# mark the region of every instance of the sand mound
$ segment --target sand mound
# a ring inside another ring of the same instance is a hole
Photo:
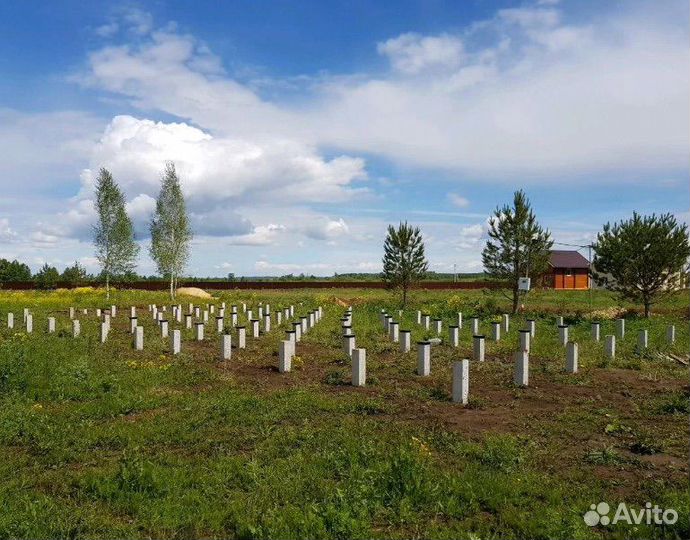
[[[177,294],[180,295],[192,296],[192,297],[209,299],[213,296],[200,288],[192,287],[182,287],[177,289]]]

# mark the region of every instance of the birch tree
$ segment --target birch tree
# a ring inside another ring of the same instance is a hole
[[[94,229],[94,243],[96,250],[96,257],[102,270],[102,275],[105,280],[107,298],[110,298],[110,282],[112,277],[134,271],[139,248],[135,241],[133,225],[126,212],[124,195],[108,170],[101,167],[96,183],[95,198],[95,206],[98,216],[98,222]]]
[[[175,298],[178,280],[186,267],[189,257],[191,240],[193,235],[190,227],[179,179],[173,162],[167,162],[163,173],[161,189],[156,204],[156,209],[150,224],[151,239],[150,254],[157,266],[159,274],[169,280],[171,299]]]

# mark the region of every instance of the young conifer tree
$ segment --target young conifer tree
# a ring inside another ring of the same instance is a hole
[[[518,285],[519,277],[529,277],[534,281],[543,275],[547,269],[552,243],[549,231],[542,228],[538,223],[529,201],[524,192],[520,190],[514,193],[513,205],[496,209],[489,222],[488,240],[482,253],[484,268],[491,278],[509,285],[512,302],[512,312],[517,313],[520,291]]]
[[[678,278],[688,271],[687,265],[690,254],[687,226],[678,224],[677,220],[670,214],[642,216],[634,212],[632,218],[612,225],[608,222],[598,236],[594,249],[595,255],[593,263],[595,281],[600,285],[617,292],[624,298],[642,303],[645,317],[649,317],[652,305],[664,296],[672,293],[678,289],[684,280]]]
[[[397,230],[392,224],[388,228],[388,232],[384,244],[384,250],[382,278],[391,289],[398,289],[402,291],[402,306],[405,307],[409,290],[412,284],[422,279],[428,270],[428,263],[425,257],[424,245],[421,233],[419,228],[414,228],[406,223],[399,223]]]

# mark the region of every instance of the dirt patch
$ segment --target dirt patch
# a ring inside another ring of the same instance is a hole
[[[232,360],[220,361],[217,335],[208,328],[206,339],[200,343],[186,337],[182,352],[220,374],[214,384],[205,383],[193,391],[204,392],[230,386],[253,390],[260,394],[293,389],[307,389],[347,400],[354,398],[372,399],[385,404],[377,415],[392,422],[454,432],[480,442],[488,433],[509,434],[530,440],[537,447],[536,458],[544,469],[575,477],[584,470],[605,482],[611,482],[621,496],[638,494],[649,478],[660,478],[674,483],[681,482],[688,475],[686,419],[681,415],[651,413],[654,400],[665,394],[681,392],[687,386],[687,380],[662,374],[651,377],[642,370],[594,367],[583,369],[576,375],[568,375],[549,358],[531,358],[529,388],[516,388],[512,383],[513,362],[508,358],[488,356],[485,363],[472,363],[470,370],[470,406],[463,407],[451,401],[451,362],[456,356],[443,344],[433,358],[431,377],[420,377],[415,374],[416,358],[415,352],[405,355],[390,349],[367,351],[368,386],[357,388],[350,386],[350,365],[339,348],[325,341],[315,342],[309,335],[297,345],[298,361],[294,361],[292,373],[278,374],[277,335],[271,334],[255,339],[247,335],[247,349],[233,349]],[[660,450],[652,456],[633,454],[629,450],[637,440],[660,442]],[[589,455],[610,448],[615,454],[609,464],[600,464]],[[122,421],[139,421],[156,412],[145,412]],[[116,323],[126,332],[126,320],[118,318]],[[620,427],[620,431],[607,432],[608,424]]]
[[[653,436],[666,437],[674,433],[682,421],[672,415],[661,415],[653,419],[653,426],[643,404],[652,396],[682,390],[684,381],[672,379],[646,380],[638,370],[592,368],[572,378],[534,369],[527,388],[512,387],[512,363],[494,360],[495,365],[489,369],[472,368],[470,407],[461,407],[450,400],[450,379],[444,366],[438,366],[431,377],[419,377],[414,372],[414,358],[405,358],[402,367],[400,354],[381,353],[368,371],[377,380],[360,389],[349,385],[349,364],[343,361],[338,351],[320,345],[301,342],[297,349],[304,365],[288,374],[277,374],[276,369],[277,357],[243,351],[224,368],[241,384],[265,391],[307,387],[336,396],[362,396],[383,401],[387,407],[380,413],[393,421],[456,432],[474,440],[481,440],[489,433],[510,434],[529,439],[539,448],[544,467],[577,471],[588,467],[600,480],[616,479],[616,490],[622,496],[637,493],[642,482],[654,476],[678,483],[687,475],[687,442],[674,444],[653,456],[635,456],[628,449],[636,436],[646,432]],[[621,458],[620,463],[603,466],[588,463],[588,454],[604,448],[613,448]],[[606,426],[618,422],[632,430],[619,436],[606,433]],[[342,373],[341,382],[328,384],[329,373]]]

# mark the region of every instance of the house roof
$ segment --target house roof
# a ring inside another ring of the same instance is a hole
[[[555,268],[589,268],[589,262],[583,255],[576,251],[562,250],[551,250],[549,264]]]

